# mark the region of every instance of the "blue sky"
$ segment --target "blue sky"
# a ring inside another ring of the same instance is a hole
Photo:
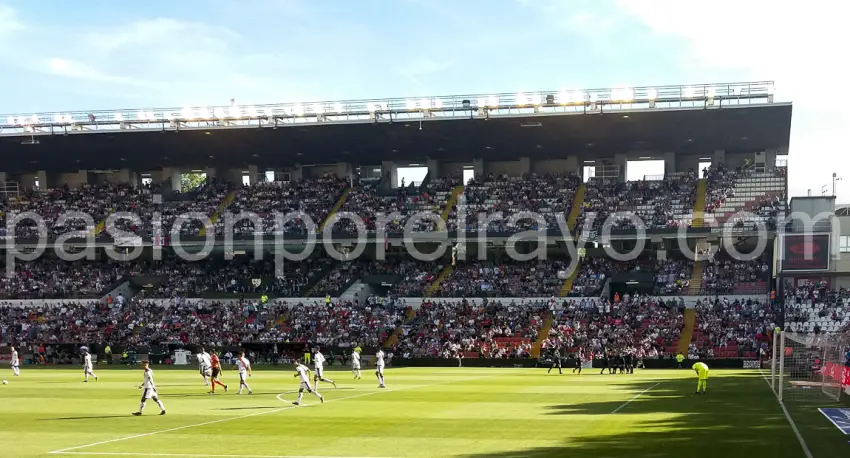
[[[790,164],[791,195],[804,195],[809,187],[816,193],[850,165],[840,134],[850,126],[850,117],[837,101],[849,71],[837,53],[840,43],[849,41],[843,20],[849,8],[838,1],[772,2],[762,0],[695,2],[650,0],[195,0],[141,2],[41,0],[0,0],[0,112],[7,114],[68,110],[224,105],[233,97],[242,104],[413,96],[761,80],[776,80],[778,99],[795,102]],[[850,202],[850,184],[839,183],[839,202]]]

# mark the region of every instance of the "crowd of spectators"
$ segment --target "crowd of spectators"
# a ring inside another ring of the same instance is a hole
[[[256,232],[267,234],[281,233],[303,235],[308,229],[303,219],[293,215],[299,213],[307,214],[315,226],[315,231],[319,228],[338,200],[343,190],[348,186],[348,182],[329,172],[318,177],[312,177],[290,182],[261,182],[239,188],[234,199],[225,212],[230,216],[222,216],[216,223],[216,234],[224,235],[227,219],[234,220],[233,233],[239,235],[252,235]],[[254,227],[254,223],[247,219],[236,221],[238,215],[243,212],[256,214],[261,220],[262,227]],[[283,227],[277,227],[281,224],[276,218],[276,213],[282,215]]]
[[[795,331],[802,332],[827,333],[840,331],[850,326],[850,290],[843,288],[831,289],[826,281],[817,281],[806,284],[801,284],[796,287],[789,285],[785,287],[786,301],[786,320]]]
[[[271,329],[259,337],[261,341],[307,342],[330,347],[354,347],[358,346],[373,347],[383,345],[397,326],[401,325],[407,308],[401,303],[390,301],[380,301],[375,297],[370,297],[362,303],[350,301],[329,304],[323,303],[304,304],[290,308],[288,317],[282,326]]]
[[[664,356],[679,337],[683,321],[683,304],[674,300],[667,300],[657,297],[625,294],[619,302],[612,302],[604,298],[586,298],[579,300],[566,300],[554,310],[554,322],[548,337],[543,343],[544,348],[556,347],[566,349],[569,354],[580,351],[587,357],[591,355],[599,356],[610,350],[627,348],[634,349],[636,356],[643,358],[659,358]]]
[[[440,284],[434,295],[442,297],[544,297],[558,295],[566,277],[564,272],[568,267],[568,261],[551,259],[543,261],[518,262],[507,260],[498,262],[492,261],[480,261],[462,262]]]
[[[445,207],[453,189],[461,183],[461,178],[452,175],[445,177],[434,178],[418,186],[413,184],[401,186],[388,195],[383,195],[379,189],[379,180],[363,180],[352,189],[341,210],[352,213],[361,218],[367,231],[377,230],[378,219],[383,216],[385,222],[384,231],[388,233],[403,233],[407,226],[411,232],[432,232],[439,229],[438,221]],[[353,233],[356,229],[353,221],[341,220],[334,225],[334,232]]]
[[[466,184],[462,202],[465,207],[465,219],[458,221],[458,207],[454,208],[449,217],[450,229],[457,228],[468,232],[483,231],[508,233],[541,229],[535,219],[525,218],[511,221],[511,217],[520,212],[533,212],[546,220],[543,229],[558,229],[558,216],[565,222],[570,211],[575,193],[582,180],[575,174],[529,174],[519,177],[491,174],[484,177],[476,177]],[[487,223],[487,227],[481,227],[479,217],[483,214],[502,217]]]
[[[689,354],[690,359],[701,359],[717,357],[740,357],[745,356],[754,357],[763,344],[767,342],[768,333],[773,330],[776,325],[775,315],[772,307],[768,302],[751,299],[744,300],[724,298],[715,298],[697,302],[696,306],[697,320]]]
[[[660,180],[641,180],[624,182],[610,179],[589,179],[585,196],[584,205],[576,226],[583,229],[587,225],[589,230],[597,230],[610,223],[611,230],[626,230],[635,228],[635,222],[625,215],[632,214],[640,219],[646,229],[662,229],[679,227],[683,222],[676,216],[688,213],[695,203],[697,177],[693,172]]]
[[[81,298],[95,298],[101,296],[125,274],[127,266],[111,262],[66,261],[52,258],[40,258],[34,261],[23,262],[19,261],[14,264],[14,274],[0,276],[0,298],[7,299]]]
[[[453,302],[438,300],[424,302],[411,322],[404,326],[402,334],[393,350],[397,354],[407,357],[431,357],[444,356],[447,345],[457,345],[461,353],[467,356],[500,358],[528,356],[542,324],[546,311],[547,303],[535,303],[511,300],[464,300]]]
[[[737,260],[726,254],[719,254],[704,261],[700,295],[721,295],[767,293],[767,281],[770,275],[770,268],[766,255],[750,260]]]
[[[316,297],[328,295],[335,297],[343,293],[347,286],[367,275],[378,275],[401,276],[388,291],[390,295],[404,297],[421,297],[443,268],[445,261],[419,261],[412,259],[389,258],[384,260],[370,260],[362,259],[337,263],[316,285],[311,294]]]

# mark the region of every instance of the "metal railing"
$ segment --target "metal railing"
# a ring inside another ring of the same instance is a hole
[[[752,82],[577,90],[545,91],[527,93],[473,94],[404,99],[399,98],[246,105],[235,104],[203,107],[165,108],[142,108],[130,110],[101,110],[0,115],[0,135],[39,135],[128,129],[159,130],[183,128],[196,129],[278,126],[299,124],[346,123],[388,119],[408,120],[436,118],[461,119],[477,116],[497,117],[504,116],[573,114],[608,112],[625,112],[643,110],[773,103],[774,85],[772,81]]]

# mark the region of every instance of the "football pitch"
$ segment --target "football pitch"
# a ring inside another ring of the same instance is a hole
[[[154,368],[157,387],[168,412],[164,417],[150,400],[142,418],[129,415],[138,409],[142,375],[139,369],[96,369],[100,382],[82,383],[82,370],[23,368],[21,378],[12,378],[8,368],[0,373],[10,384],[0,386],[0,457],[54,456],[199,457],[567,457],[744,457],[749,458],[806,457],[803,446],[759,371],[713,371],[706,396],[695,396],[695,374],[688,370],[637,371],[634,375],[599,375],[598,370],[586,370],[583,375],[547,375],[545,369],[429,368],[386,369],[387,389],[378,389],[374,374],[366,369],[361,380],[353,380],[350,371],[326,371],[340,387],[320,384],[326,403],[306,393],[301,408],[292,405],[299,382],[288,367],[256,369],[250,381],[254,395],[236,395],[237,373],[226,370],[222,381],[230,384],[230,392],[210,396],[196,370]],[[850,455],[850,440],[816,410],[829,404],[787,406],[811,456],[827,458]]]

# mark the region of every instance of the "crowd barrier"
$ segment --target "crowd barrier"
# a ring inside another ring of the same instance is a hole
[[[550,360],[544,359],[516,358],[499,359],[481,358],[469,358],[462,361],[465,367],[527,368],[540,367],[546,367],[550,366]],[[392,360],[392,366],[397,367],[455,367],[459,364],[455,358],[401,358],[397,357]],[[733,359],[714,359],[700,360],[713,369],[759,369],[763,366],[759,360],[751,359],[737,358]],[[679,366],[675,359],[648,359],[643,361],[644,367],[648,369],[674,369]],[[600,369],[607,366],[605,360],[594,360],[592,367],[596,369]],[[562,361],[562,367],[571,368],[575,365],[575,360],[567,358]],[[690,368],[696,361],[686,360],[681,365],[685,368]]]

